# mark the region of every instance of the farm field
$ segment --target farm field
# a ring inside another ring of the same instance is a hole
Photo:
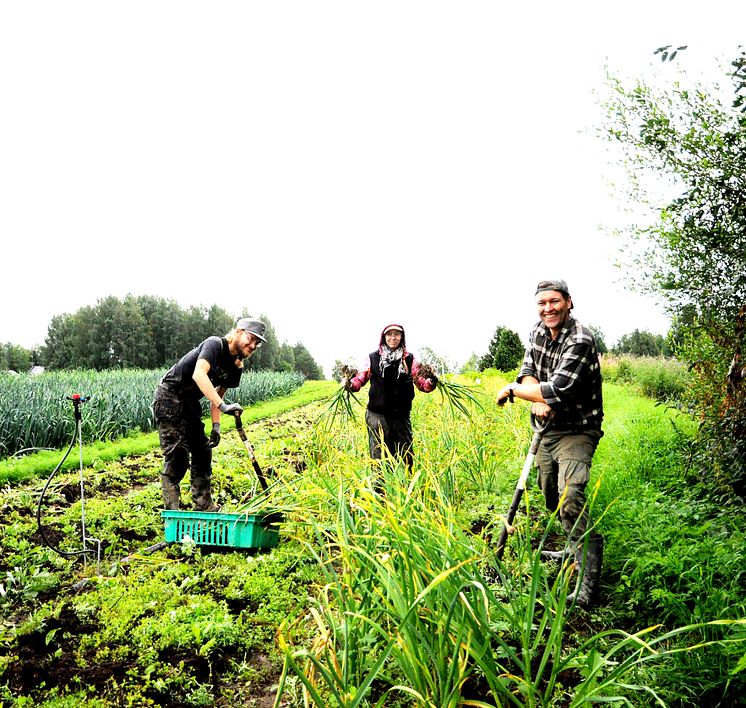
[[[38,497],[62,450],[0,464],[0,703],[48,708],[123,706],[568,706],[616,700],[632,705],[732,706],[746,693],[746,571],[743,517],[695,495],[681,465],[693,424],[681,415],[615,384],[605,384],[606,432],[593,463],[593,516],[606,540],[601,604],[588,613],[566,603],[577,577],[572,568],[541,561],[539,550],[562,544],[558,528],[533,483],[527,491],[501,564],[493,551],[529,443],[528,408],[520,403],[500,409],[492,401],[504,378],[492,373],[458,380],[472,387],[483,405],[465,416],[436,393],[416,397],[413,413],[416,462],[411,474],[391,460],[375,471],[368,458],[362,406],[353,401],[354,418],[330,417],[323,399],[337,389],[330,381],[259,406],[265,414],[244,413],[245,430],[272,485],[262,494],[243,443],[229,424],[214,455],[213,490],[224,511],[283,513],[278,546],[258,552],[200,547],[187,540],[150,552],[164,538],[159,480],[160,456],[154,432],[85,447],[83,508],[76,450],[49,485],[39,522]],[[83,510],[87,536],[100,540],[100,553],[64,557],[49,546],[71,553],[80,549]],[[377,473],[385,493],[374,491]]]

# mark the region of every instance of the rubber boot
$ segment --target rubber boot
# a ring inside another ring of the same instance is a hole
[[[180,510],[180,485],[175,483],[169,478],[162,474],[161,481],[164,506],[165,510]]]
[[[209,490],[201,489],[195,494],[193,487],[193,493],[194,509],[197,511],[216,512],[220,510],[221,506],[214,501]]]
[[[603,537],[595,533],[589,540],[586,549],[582,544],[578,547],[575,553],[576,564],[581,575],[580,585],[576,591],[567,596],[567,604],[574,603],[584,609],[591,606],[597,598],[603,555]]]

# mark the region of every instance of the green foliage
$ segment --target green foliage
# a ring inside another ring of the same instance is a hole
[[[34,359],[34,353],[20,346],[9,342],[4,344],[0,343],[0,372],[5,370],[14,371],[19,373],[28,371],[32,366]]]
[[[672,357],[606,356],[601,359],[604,380],[622,384],[631,384],[642,394],[659,402],[683,404],[686,392],[691,383],[692,377],[684,365]]]
[[[472,353],[470,357],[465,361],[460,370],[459,373],[463,374],[471,372],[475,372],[479,371],[479,367],[480,357],[476,353]]]
[[[87,371],[47,372],[36,376],[0,374],[0,404],[5,412],[0,422],[0,458],[26,449],[59,448],[69,443],[75,427],[71,395],[78,393],[89,399],[82,407],[82,436],[87,442],[109,440],[138,431],[146,432],[155,429],[151,405],[155,390],[164,370],[133,370]],[[302,385],[304,376],[295,372],[245,372],[238,388],[230,392],[230,398],[246,406],[288,394]],[[206,399],[203,403],[204,414],[208,415],[209,405]]]
[[[606,385],[604,394],[607,413],[604,435],[593,464],[603,469],[603,482],[597,504],[606,509],[603,522],[608,531],[605,556],[607,593],[621,624],[626,616],[631,627],[660,622],[669,628],[693,622],[746,617],[745,520],[737,505],[727,508],[705,496],[686,470],[686,457],[697,427],[690,418],[630,397],[626,387]],[[720,647],[708,646],[695,656],[684,653],[661,665],[655,672],[655,683],[664,692],[681,693],[680,705],[728,705],[744,690],[744,677],[734,678],[734,685],[725,687],[722,677],[734,667],[743,653],[743,647],[723,643]],[[704,641],[744,636],[744,626],[701,627],[696,634]]]
[[[746,499],[746,369],[743,350],[739,346],[731,360],[728,352],[702,328],[696,327],[683,337],[680,347],[691,363],[691,369],[694,375],[687,390],[686,403],[691,410],[701,411],[700,415],[699,444],[693,452],[691,462],[703,482],[709,485],[718,496],[735,494]],[[739,315],[735,324],[737,335],[746,343],[746,307],[743,314]]]
[[[624,265],[636,285],[664,300],[677,326],[673,336],[677,356],[690,364],[699,380],[698,395],[689,401],[703,423],[700,432],[703,453],[700,463],[703,475],[713,465],[717,476],[736,493],[746,498],[746,377],[743,373],[746,309],[743,302],[746,289],[746,211],[742,195],[746,192],[746,122],[742,113],[745,55],[742,49],[729,75],[735,85],[733,105],[723,105],[719,86],[685,85],[684,78],[655,88],[639,83],[630,87],[611,77],[605,131],[608,139],[620,147],[630,177],[628,197],[634,203],[651,205],[654,219],[649,225],[629,227],[631,263]],[[660,192],[663,183],[670,187],[667,195]],[[670,46],[660,48],[665,58]],[[736,373],[723,376],[722,369]]]
[[[609,351],[608,350],[602,330],[598,327],[593,325],[589,325],[590,330],[594,336],[597,352],[602,355],[605,354]]]
[[[309,380],[323,380],[323,372],[302,343],[298,342],[293,348],[293,356],[295,364],[295,370],[303,374],[304,377]]]
[[[491,368],[504,372],[511,371],[517,367],[523,359],[525,348],[516,332],[504,327],[498,326],[491,341],[487,352],[480,361],[479,367],[480,371]]]
[[[136,550],[160,540],[158,457],[152,454],[85,468],[87,526],[105,541],[101,568],[60,558],[39,543],[34,514],[40,483],[6,486],[0,493],[0,584],[13,574],[13,604],[0,607],[0,701],[13,705],[56,706],[87,705],[305,705],[449,705],[576,706],[615,701],[632,705],[731,705],[744,693],[746,672],[738,672],[746,639],[743,516],[697,497],[682,465],[696,425],[684,415],[633,394],[629,386],[605,382],[606,430],[592,468],[592,515],[606,539],[601,606],[588,613],[567,606],[566,597],[578,581],[574,567],[543,562],[539,552],[546,542],[558,543],[558,525],[533,484],[526,491],[502,563],[495,560],[493,548],[530,440],[527,404],[498,408],[493,399],[506,377],[485,372],[458,380],[479,388],[485,403],[467,419],[448,417],[436,396],[417,396],[414,403],[415,465],[412,472],[389,458],[374,466],[368,458],[365,428],[359,419],[327,429],[312,426],[324,404],[320,403],[246,427],[261,460],[276,470],[262,503],[287,510],[277,548],[254,555],[175,544],[150,554]],[[252,478],[243,445],[229,425],[215,454],[213,485],[226,510],[236,509]],[[48,497],[44,520],[63,548],[79,542],[80,503],[75,499],[76,473],[63,475]],[[317,395],[339,388],[334,382],[313,382]]]
[[[632,333],[624,334],[612,348],[612,352],[617,355],[628,355],[644,357],[670,356],[671,352],[666,338],[661,335],[656,335],[646,331],[642,331],[635,329]]]
[[[56,586],[58,580],[50,573],[37,567],[16,567],[5,572],[5,576],[0,584],[0,610],[6,612],[12,608],[14,604],[26,602],[36,599],[40,593],[44,592]]]
[[[674,702],[681,697],[710,696],[727,681],[727,673],[743,652],[741,579],[737,577],[717,600],[724,604],[712,620],[702,602],[702,614],[685,612],[675,618],[689,621],[668,633],[656,627],[625,627],[577,637],[569,629],[573,615],[567,613],[566,598],[576,579],[569,567],[557,568],[543,564],[539,553],[554,520],[538,516],[529,497],[528,520],[520,520],[505,564],[496,563],[488,545],[500,528],[496,515],[508,502],[492,497],[493,507],[476,535],[466,533],[459,517],[483,505],[484,492],[471,486],[493,478],[494,457],[500,455],[490,441],[518,423],[510,414],[481,438],[475,429],[467,440],[460,440],[466,426],[444,430],[434,422],[432,397],[424,398],[417,425],[427,428],[419,442],[438,440],[421,451],[412,477],[401,465],[387,459],[377,468],[350,466],[348,449],[317,439],[319,465],[338,474],[319,480],[321,497],[301,518],[316,533],[307,545],[326,575],[323,587],[312,599],[310,615],[289,617],[280,631],[287,672],[302,682],[308,699],[318,704],[387,705],[403,696],[423,705],[458,705],[482,699],[485,705],[580,705],[586,702],[626,700],[637,705],[646,695],[663,702]],[[634,413],[642,419],[634,438],[621,436],[630,456],[655,431],[651,454],[655,455],[661,443],[668,453],[658,466],[664,470],[671,466],[669,413],[643,401]],[[616,529],[597,497],[593,507],[610,544],[622,554],[628,546],[616,541]],[[473,454],[464,465],[471,477],[455,472],[454,465],[464,451],[490,446],[491,454]],[[692,687],[683,678],[685,669],[698,677],[709,671],[708,683]],[[658,577],[656,589],[663,595],[672,579]],[[657,678],[673,675],[672,664],[678,669],[678,684]],[[506,450],[501,463],[514,462],[515,452]],[[642,534],[648,528],[644,517],[635,521]],[[732,686],[727,695],[739,696],[739,686]],[[723,600],[741,598],[735,608]],[[668,524],[663,517],[658,522],[662,533]],[[705,654],[708,667],[696,665]],[[480,429],[488,421],[479,419],[474,427]],[[381,496],[372,491],[374,476]],[[634,493],[625,500],[633,509]],[[695,587],[689,602],[697,604]],[[594,495],[602,488],[599,476]]]
[[[102,370],[128,368],[153,369],[170,366],[209,336],[227,334],[238,319],[218,306],[181,308],[173,301],[155,297],[127,295],[122,301],[112,295],[98,301],[95,306],[83,307],[75,313],[55,316],[50,323],[41,357],[49,369],[87,369]],[[264,315],[260,315],[266,326],[266,342],[245,362],[248,370],[296,371],[310,378],[323,378],[319,368],[301,344],[295,345],[302,350],[299,362],[288,358],[286,345],[281,346],[270,320]],[[251,316],[245,310],[241,316]]]
[[[69,369],[82,368],[100,370],[114,368],[156,368],[170,365],[208,336],[227,333],[236,321],[231,315],[218,307],[182,309],[173,301],[147,296],[136,297],[129,295],[122,300],[112,296],[101,299],[93,306],[86,306],[74,313],[55,316],[49,325],[44,353],[46,366],[51,369]]]

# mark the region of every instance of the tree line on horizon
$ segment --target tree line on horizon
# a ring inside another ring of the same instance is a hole
[[[148,295],[136,296],[128,295],[122,299],[112,296],[101,299],[93,306],[84,306],[74,313],[66,313],[53,317],[48,327],[45,345],[31,351],[10,343],[0,344],[0,369],[24,372],[36,365],[52,370],[77,369],[107,370],[132,368],[147,369],[169,368],[185,354],[209,336],[225,334],[232,329],[238,318],[218,306],[181,308],[175,301]],[[302,373],[307,379],[323,379],[323,370],[301,342],[291,345],[286,342],[280,343],[271,321],[264,315],[257,316],[266,323],[266,343],[245,362],[246,370],[295,371]],[[238,317],[253,316],[243,311]]]
[[[490,342],[486,353],[480,357],[475,353],[462,369],[481,371],[492,368],[502,372],[509,372],[519,367],[524,357],[525,347],[519,335],[508,327],[498,326]],[[640,357],[672,357],[670,338],[675,335],[671,332],[668,337],[636,329],[631,333],[623,335],[616,344],[608,348],[601,329],[593,325],[588,325],[595,339],[598,352],[603,355],[609,353],[619,356],[624,355]]]

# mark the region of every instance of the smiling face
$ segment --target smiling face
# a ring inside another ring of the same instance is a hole
[[[239,352],[242,358],[249,358],[257,348],[261,346],[262,343],[260,339],[246,330],[240,330],[241,335],[237,343]]]
[[[395,329],[391,329],[384,335],[386,344],[390,349],[394,349],[398,348],[401,342],[402,338],[402,334],[401,330]]]
[[[565,296],[562,292],[553,290],[548,290],[537,293],[536,298],[536,302],[541,320],[549,329],[553,339],[555,339],[566,322],[569,316],[572,305],[572,301],[569,296]]]

